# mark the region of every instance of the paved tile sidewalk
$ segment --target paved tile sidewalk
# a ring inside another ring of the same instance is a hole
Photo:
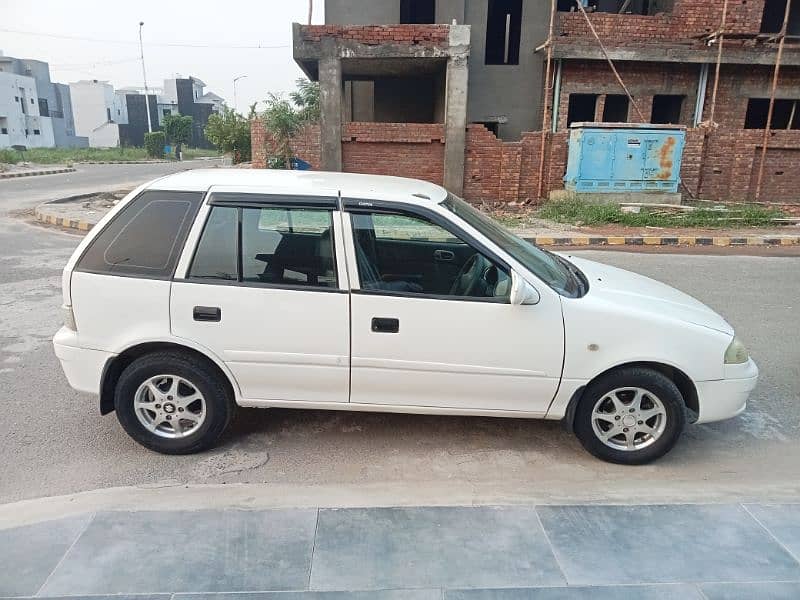
[[[526,506],[239,510],[104,512],[0,530],[0,597],[81,597],[150,600],[469,600],[694,599],[698,600],[779,599],[800,598],[800,509],[800,505]]]

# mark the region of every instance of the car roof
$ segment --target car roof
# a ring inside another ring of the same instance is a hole
[[[421,180],[389,176],[331,172],[267,169],[212,168],[189,170],[165,176],[148,184],[147,189],[182,191],[206,191],[212,187],[246,187],[250,192],[263,187],[263,193],[269,193],[271,188],[300,195],[328,195],[338,192],[344,197],[375,200],[399,201],[422,205],[438,204],[445,199],[447,192],[443,187]]]

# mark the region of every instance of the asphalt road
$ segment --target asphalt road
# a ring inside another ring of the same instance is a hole
[[[99,417],[96,399],[69,389],[49,343],[60,322],[60,270],[80,238],[0,215],[0,428],[0,502],[116,486],[178,486],[194,483],[244,483],[318,487],[347,486],[368,490],[393,489],[398,503],[601,501],[618,502],[733,501],[796,499],[800,490],[800,329],[796,323],[800,299],[800,257],[674,255],[587,251],[579,255],[643,273],[685,290],[720,311],[736,328],[762,369],[762,376],[746,414],[727,422],[689,427],[674,451],[656,464],[633,468],[605,464],[589,456],[556,422],[287,410],[241,410],[237,421],[218,448],[197,456],[169,457],[149,452],[128,439],[112,415]],[[47,180],[69,194],[92,184],[113,190],[124,178],[126,187],[161,172],[162,166],[98,166],[86,170],[91,183],[77,178],[69,184],[55,178],[0,182],[0,213],[31,206],[49,194]]]

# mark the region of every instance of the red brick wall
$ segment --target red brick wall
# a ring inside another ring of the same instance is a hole
[[[421,178],[441,185],[443,178],[444,150],[444,133],[442,124],[349,123],[345,125],[342,144],[344,171]],[[464,198],[474,202],[501,203],[534,203],[538,201],[542,132],[525,132],[519,142],[502,142],[483,126],[474,124],[468,126],[465,161]],[[701,164],[705,129],[687,129],[681,174],[684,184],[693,194],[697,193],[702,171],[701,198],[719,201],[744,201],[754,199],[757,173],[760,161],[763,130],[719,129],[708,132],[705,164]],[[760,201],[800,204],[800,130],[771,132]],[[546,136],[543,193],[545,198],[551,190],[562,189],[566,169],[568,131],[560,131]],[[291,143],[295,155],[311,163],[314,169],[319,167],[319,126],[308,126]],[[253,123],[253,168],[264,168],[268,156],[274,154],[260,120]]]
[[[720,130],[708,133],[707,159],[702,166],[703,179],[700,194],[702,198],[723,201],[743,201],[755,199],[756,181],[761,158],[763,130]],[[769,140],[760,202],[785,202],[800,203],[800,130],[772,131]],[[697,189],[696,174],[700,171],[699,144],[684,151],[684,175],[687,185],[694,193]]]
[[[320,132],[319,125],[313,124],[305,127],[295,136],[290,145],[294,156],[310,163],[313,169],[318,169],[320,164]],[[257,118],[251,121],[252,168],[267,168],[267,160],[276,154],[276,145],[270,134],[266,131],[262,120]]]
[[[444,149],[444,126],[439,124],[391,123],[365,123],[351,122],[343,125],[342,148],[343,171],[350,172],[391,175],[423,179],[441,185],[443,181]]]
[[[449,39],[449,25],[442,25],[395,24],[389,25],[310,25],[301,27],[301,34],[303,41],[319,41],[324,37],[333,37],[344,40],[351,40],[365,44],[373,45],[390,43],[413,44],[421,44],[427,46],[447,46]]]
[[[599,37],[616,45],[637,44],[670,40],[688,40],[699,35],[715,31],[721,26],[722,2],[710,0],[676,0],[673,12],[650,16],[632,15],[620,15],[612,13],[588,13]],[[729,1],[725,32],[730,33],[758,33],[760,27],[765,0]],[[558,15],[559,31],[561,35],[594,39],[581,12],[564,13]]]
[[[616,68],[635,100],[644,117],[641,120],[633,106],[629,106],[628,122],[648,122],[651,116],[653,96],[657,94],[685,95],[682,109],[681,124],[690,125],[694,111],[700,67],[692,64],[652,63],[615,61]],[[564,60],[562,68],[562,80],[559,106],[558,129],[563,131],[567,126],[569,95],[573,93],[593,93],[599,95],[596,115],[597,121],[602,119],[603,94],[625,94],[606,61],[588,61]]]

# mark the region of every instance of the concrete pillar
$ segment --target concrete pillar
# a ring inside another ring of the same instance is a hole
[[[451,56],[448,60],[446,71],[445,100],[445,149],[444,172],[444,187],[453,193],[459,195],[463,192],[465,156],[467,110],[468,72],[467,54]]]
[[[323,171],[342,171],[342,149],[341,145],[342,129],[342,82],[341,61],[337,55],[323,57],[319,61],[320,107],[321,112],[320,121],[321,134],[320,141],[321,145],[320,166]]]

